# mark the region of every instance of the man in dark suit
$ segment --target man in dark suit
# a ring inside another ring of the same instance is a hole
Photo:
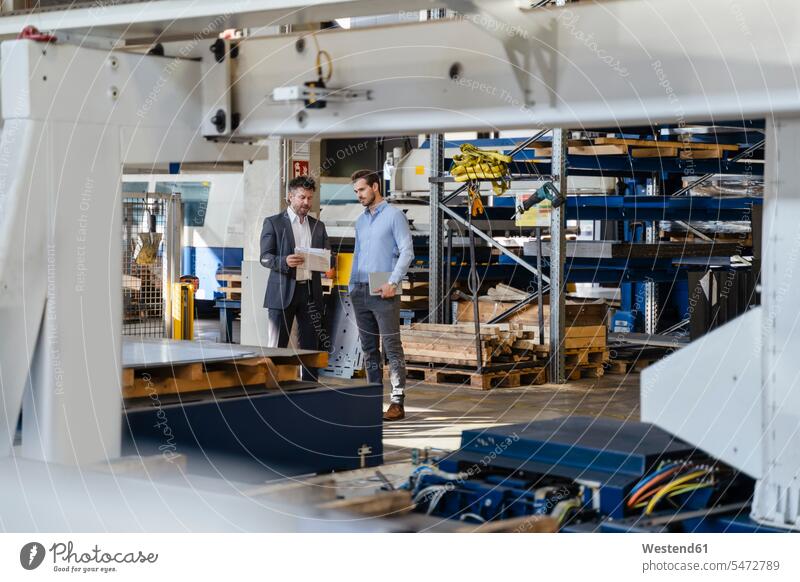
[[[300,348],[313,350],[328,349],[328,345],[321,345],[329,342],[323,328],[323,310],[321,272],[305,269],[303,257],[295,252],[297,247],[330,248],[324,223],[309,216],[316,184],[312,178],[305,176],[290,180],[288,187],[288,210],[264,219],[260,242],[260,263],[270,269],[264,305],[268,310],[268,322],[271,329],[270,337],[277,338],[277,347],[287,347],[293,322],[297,319]],[[303,369],[304,379],[317,380],[317,369]]]

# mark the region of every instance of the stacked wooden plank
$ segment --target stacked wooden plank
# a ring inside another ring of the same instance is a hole
[[[547,381],[543,363],[539,362],[535,351],[515,349],[515,342],[533,337],[531,332],[523,330],[521,326],[508,324],[482,325],[480,333],[481,358],[479,371],[474,325],[456,325],[415,323],[401,328],[401,337],[407,362],[407,371],[410,378],[437,384],[465,384],[482,390],[500,386],[511,387],[532,384],[540,384]]]
[[[602,300],[583,301],[579,300],[567,300],[565,307],[565,333],[562,339],[562,346],[565,356],[567,376],[571,379],[578,379],[582,377],[598,377],[603,375],[603,366],[609,359],[607,343],[607,304]],[[526,337],[516,339],[511,350],[517,355],[536,353],[532,359],[538,364],[549,359],[550,311],[549,303],[544,304],[544,336],[540,341],[539,334],[538,307],[535,302],[507,318],[508,324],[516,324],[517,328]],[[479,299],[479,313],[480,321],[487,322],[514,306],[516,302],[494,299],[502,292],[508,294],[508,290],[499,289]],[[458,301],[457,316],[459,322],[474,321],[473,306],[470,301]]]

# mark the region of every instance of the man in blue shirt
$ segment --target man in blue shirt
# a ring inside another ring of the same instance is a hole
[[[349,286],[350,295],[358,327],[368,381],[383,384],[383,363],[380,347],[381,340],[389,361],[390,379],[392,389],[390,406],[382,418],[386,421],[401,420],[404,416],[404,397],[406,378],[405,360],[400,335],[400,285],[414,257],[411,233],[405,214],[385,201],[380,190],[381,178],[376,172],[369,170],[358,170],[351,177],[355,194],[365,210],[356,221],[355,248]],[[377,273],[388,274],[388,281],[379,288],[379,294],[371,295],[369,285],[369,275]]]

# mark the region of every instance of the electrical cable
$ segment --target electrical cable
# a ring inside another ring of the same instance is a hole
[[[630,494],[631,495],[637,491],[651,479],[661,474],[669,469],[685,464],[685,460],[680,462],[670,463],[663,465],[656,471],[644,477],[631,489]]]
[[[667,497],[671,498],[692,491],[715,486],[714,483],[709,481],[704,481],[704,482],[689,484],[681,486],[669,493]]]
[[[413,499],[414,503],[418,503],[421,498],[430,493],[433,494],[438,491],[447,489],[445,485],[433,485],[425,487],[421,490],[415,495]]]
[[[631,508],[639,501],[640,501],[644,494],[653,486],[687,467],[684,463],[667,468],[649,478],[639,486],[636,492],[631,495],[627,503],[627,507]]]
[[[688,484],[677,488],[666,496],[669,498],[675,497],[681,494],[704,488],[713,487],[715,484],[709,481],[699,482],[701,483]],[[644,496],[642,501],[633,506],[634,509],[639,509],[644,508],[648,505],[650,496],[661,490],[660,488],[651,492],[651,494]]]
[[[659,502],[662,499],[672,491],[676,489],[681,485],[693,480],[707,475],[710,471],[709,469],[699,469],[701,470],[694,471],[675,479],[660,489],[652,498],[649,502],[645,510],[645,515],[651,514],[653,510]]]
[[[447,492],[446,487],[440,491],[436,493],[434,493],[433,498],[429,503],[427,511],[426,510],[426,515],[431,515],[435,509],[438,505],[442,498]]]
[[[315,32],[311,34],[317,51],[316,58],[316,67],[319,80],[322,80],[327,83],[332,78],[333,68],[332,60],[330,54],[325,50],[321,49]],[[323,76],[322,57],[323,55],[327,62],[328,73],[327,76]]]
[[[465,513],[460,516],[460,521],[464,521],[469,518],[471,519],[475,519],[482,523],[485,523],[486,521],[483,517],[477,514],[473,513]]]
[[[571,509],[579,509],[582,504],[580,500],[576,498],[571,498],[557,503],[550,515],[552,517],[556,520],[559,526],[564,522]]]

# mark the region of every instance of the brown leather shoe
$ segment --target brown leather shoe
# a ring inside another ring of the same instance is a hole
[[[391,403],[389,407],[383,416],[383,421],[393,421],[402,420],[405,416],[404,408],[403,404]]]

